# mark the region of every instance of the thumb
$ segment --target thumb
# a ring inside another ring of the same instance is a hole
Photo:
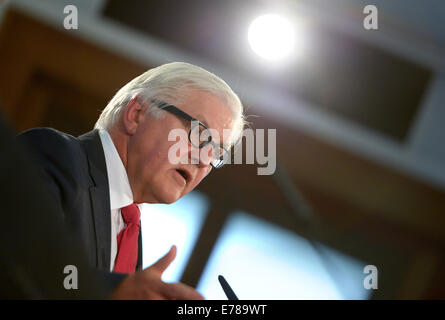
[[[175,258],[177,249],[175,245],[173,245],[167,253],[156,262],[152,265],[151,264],[150,269],[154,270],[159,273],[162,274]]]

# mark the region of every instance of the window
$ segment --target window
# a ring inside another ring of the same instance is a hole
[[[363,282],[365,275],[362,270],[366,264],[317,243],[317,250],[305,239],[291,232],[243,212],[235,212],[224,227],[206,266],[197,288],[207,299],[227,299],[217,279],[220,274],[225,277],[239,299],[368,299],[369,291],[364,289]]]
[[[170,248],[173,244],[177,246],[177,254],[175,259],[163,274],[162,279],[167,282],[175,282],[179,281],[185,268],[196,242],[208,210],[209,203],[206,197],[200,193],[196,192],[191,193],[172,204],[144,204],[142,208],[141,217],[141,224],[143,247],[143,268],[148,267],[164,255]]]

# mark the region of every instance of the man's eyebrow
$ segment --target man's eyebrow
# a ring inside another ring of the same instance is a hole
[[[210,128],[210,127],[207,122],[204,116],[200,114],[197,114],[195,118],[196,119],[202,123],[208,128]]]
[[[206,121],[204,116],[200,114],[197,114],[195,118],[197,120],[204,124],[207,128],[211,129],[207,122],[208,121]],[[226,147],[225,145],[224,147]],[[204,120],[201,120],[202,119]]]

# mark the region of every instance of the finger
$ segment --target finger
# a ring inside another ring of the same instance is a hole
[[[168,297],[165,296],[157,293],[149,293],[151,294],[145,297],[144,296],[144,300],[169,300]]]
[[[165,283],[165,284],[162,288],[162,294],[168,298],[168,299],[179,300],[204,300],[204,298],[201,294],[191,287],[182,283]]]
[[[173,245],[167,253],[151,266],[149,268],[161,274],[162,274],[175,258],[176,256],[176,252],[177,250],[175,245]]]

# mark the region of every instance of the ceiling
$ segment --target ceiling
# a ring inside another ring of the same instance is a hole
[[[179,2],[174,0],[155,1],[128,1],[110,0],[104,5],[103,16],[123,24],[200,57],[257,79],[264,85],[277,91],[283,91],[323,111],[346,119],[403,143],[418,111],[422,97],[427,87],[431,74],[429,69],[391,53],[331,29],[312,16],[310,20],[304,15],[307,40],[306,49],[302,58],[297,55],[287,62],[287,67],[267,73],[268,66],[264,60],[256,60],[255,54],[247,47],[246,34],[248,25],[257,15],[275,9],[268,1],[256,0],[211,2],[204,0],[192,0]],[[278,11],[285,11],[283,7]]]
[[[70,32],[150,66],[176,60],[198,64],[222,76],[240,95],[251,113],[276,120],[398,170],[445,188],[445,163],[440,155],[445,154],[438,119],[445,119],[445,112],[437,113],[440,93],[431,120],[420,124],[435,134],[418,135],[416,129],[424,118],[424,101],[436,73],[445,71],[444,28],[442,28],[445,2],[440,0],[392,0],[392,1],[372,1],[379,8],[379,31],[370,32],[363,29],[363,5],[368,4],[366,0],[114,1],[114,0],[15,0],[9,2],[62,29],[63,9],[66,4],[75,4],[79,10],[80,30]],[[311,45],[303,58],[274,68],[252,54],[245,37],[249,23],[256,15],[272,9],[305,21]],[[430,150],[443,150],[444,152],[428,153],[422,148],[413,153],[412,140],[428,143]],[[440,82],[433,86],[437,92]]]
[[[379,0],[373,0],[371,4],[376,5],[382,15],[383,19],[394,26],[407,31],[417,37],[422,37],[427,41],[434,43],[445,50],[445,29],[444,25],[445,9],[445,1],[441,0],[401,0],[397,1]],[[337,2],[343,2],[347,5],[353,5],[363,7],[371,2],[364,0],[342,0]]]

